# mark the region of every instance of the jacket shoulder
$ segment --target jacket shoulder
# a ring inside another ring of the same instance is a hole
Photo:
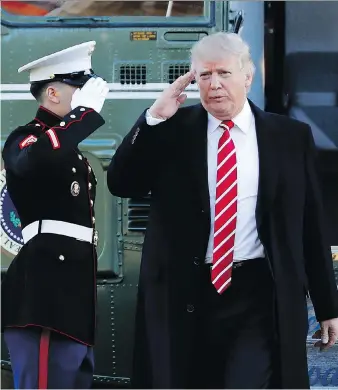
[[[285,139],[289,141],[294,146],[307,144],[308,140],[313,137],[311,126],[305,122],[289,117],[285,115],[275,113],[265,112],[266,118],[270,125],[270,127],[277,129],[276,135],[279,134],[279,139]]]
[[[4,153],[8,147],[12,145],[12,143],[22,139],[23,138],[31,136],[38,137],[41,135],[41,127],[37,124],[34,120],[24,125],[19,126],[10,132],[6,139],[4,143],[3,150]]]
[[[299,129],[299,131],[307,132],[310,128],[309,124],[305,122],[299,120],[285,115],[274,113],[269,112],[265,112],[266,116],[277,124],[281,126],[286,129],[291,127]]]

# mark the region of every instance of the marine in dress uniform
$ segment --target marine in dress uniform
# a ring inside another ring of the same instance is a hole
[[[52,100],[45,93],[46,105],[42,101],[33,120],[13,131],[5,142],[3,156],[6,173],[8,191],[21,220],[24,245],[11,264],[2,283],[2,328],[11,359],[15,388],[87,388],[91,387],[94,365],[93,353],[96,319],[96,282],[97,260],[96,248],[98,236],[95,226],[94,206],[96,187],[95,173],[77,145],[105,123],[100,113],[108,90],[107,83],[92,72],[91,57],[96,43],[92,41],[77,45],[37,60],[20,68],[19,72],[30,71],[31,92],[36,97],[39,91],[59,84],[60,93],[52,88],[48,90]],[[60,115],[62,88],[67,88],[68,96],[62,96],[66,115]]]

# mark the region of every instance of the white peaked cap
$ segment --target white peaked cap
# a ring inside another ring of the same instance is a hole
[[[91,61],[91,56],[95,48],[96,43],[94,40],[73,46],[46,56],[29,63],[19,68],[17,72],[30,71],[30,82],[40,81],[44,80],[53,79],[55,74],[66,74],[76,72],[86,71],[92,68]]]

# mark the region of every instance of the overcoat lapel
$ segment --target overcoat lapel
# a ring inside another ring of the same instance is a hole
[[[258,148],[259,162],[259,175],[258,192],[256,210],[256,218],[257,228],[259,228],[266,214],[271,209],[276,193],[279,172],[278,143],[278,133],[276,125],[269,114],[261,110],[249,100],[249,102],[255,118],[256,131]]]

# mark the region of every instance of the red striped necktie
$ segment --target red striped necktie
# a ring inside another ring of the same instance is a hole
[[[213,262],[211,274],[211,279],[214,286],[219,294],[223,293],[231,284],[231,280],[233,259],[236,224],[237,208],[237,165],[235,145],[230,135],[230,130],[235,124],[231,121],[224,121],[219,125],[224,131],[218,143],[217,168],[216,194],[215,209],[214,233]]]

